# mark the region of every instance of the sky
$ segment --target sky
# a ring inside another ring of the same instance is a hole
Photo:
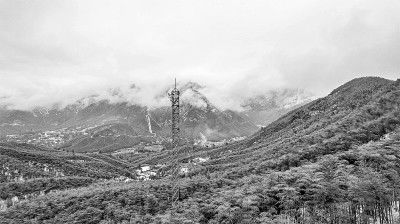
[[[49,106],[55,103],[64,105],[94,94],[107,98],[113,90],[119,90],[129,102],[154,107],[161,104],[157,97],[177,78],[179,83],[192,81],[204,86],[202,90],[212,103],[224,109],[238,109],[244,99],[275,89],[286,88],[301,88],[320,96],[324,96],[340,85],[354,78],[364,76],[378,76],[394,80],[400,77],[400,0],[337,0],[333,1],[319,0],[150,0],[143,1],[125,0],[0,0],[0,104],[19,109],[30,109],[37,106]]]

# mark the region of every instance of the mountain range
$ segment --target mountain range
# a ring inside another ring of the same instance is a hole
[[[50,108],[38,107],[30,111],[14,110],[3,107],[0,111],[0,136],[3,136],[3,141],[13,141],[60,148],[71,151],[91,151],[108,152],[120,149],[132,147],[140,143],[145,144],[159,144],[168,140],[170,136],[171,116],[171,109],[168,105],[151,108],[130,103],[124,100],[114,102],[104,99],[100,100],[95,96],[90,96],[61,108],[57,104]],[[201,91],[203,87],[197,83],[189,82],[179,86],[181,93],[181,130],[182,138],[190,142],[207,141],[215,142],[234,138],[247,136],[253,133],[258,129],[257,124],[265,124],[294,107],[306,102],[308,98],[300,98],[304,95],[296,94],[300,91],[289,90],[270,92],[260,101],[260,97],[248,100],[243,106],[244,110],[240,112],[232,110],[221,110],[210,102]],[[259,117],[266,113],[274,115],[260,121]],[[118,97],[121,93],[116,89],[112,91],[113,97]],[[160,94],[159,98],[166,100],[168,89],[164,94]],[[287,104],[276,104],[283,99]]]
[[[82,188],[51,192],[43,196],[15,204],[0,214],[2,220],[23,223],[35,222],[62,223],[98,223],[131,222],[156,223],[328,223],[391,223],[397,216],[400,187],[400,79],[395,81],[374,77],[356,78],[340,86],[324,97],[314,100],[291,111],[242,140],[212,147],[190,146],[185,145],[172,150],[107,155],[99,154],[88,154],[101,156],[102,160],[128,170],[141,168],[136,173],[151,175],[154,180],[125,182],[107,181],[83,184]],[[13,156],[14,160],[28,162],[32,156],[27,150],[44,152],[42,148],[25,145],[12,146],[6,145],[6,158]],[[7,198],[21,194],[21,188],[7,187]],[[62,152],[62,157],[73,158],[72,152]],[[82,166],[90,166],[92,159],[88,159]],[[178,168],[178,179],[171,179]],[[74,156],[85,156],[77,152]],[[41,160],[42,164],[52,161]],[[70,186],[76,183],[69,180]],[[78,176],[85,174],[77,171]]]

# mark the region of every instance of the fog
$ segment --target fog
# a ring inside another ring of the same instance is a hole
[[[365,76],[379,76],[397,80],[400,68],[400,0],[375,1],[348,0],[330,1],[316,0],[286,1],[209,0],[199,1],[190,0],[172,1],[104,1],[100,0],[80,1],[37,0],[33,1],[0,1],[0,104],[19,109],[30,109],[37,106],[50,106],[55,103],[65,105],[87,96],[96,94],[100,98],[123,99],[130,102],[153,107],[167,104],[166,99],[160,98],[171,85],[176,77],[181,85],[191,80],[203,86],[201,90],[214,104],[222,108],[238,109],[245,98],[264,93],[271,89],[288,88],[300,88],[312,92],[317,96],[323,96],[339,85],[356,77]],[[119,96],[112,94],[117,88]]]

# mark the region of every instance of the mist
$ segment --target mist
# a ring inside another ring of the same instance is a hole
[[[0,105],[18,109],[30,109],[37,106],[66,105],[82,98],[95,95],[99,99],[122,100],[151,107],[169,104],[167,99],[161,96],[172,86],[175,76],[181,85],[192,80],[204,87],[200,90],[214,104],[222,109],[239,109],[244,99],[276,89],[285,88],[301,88],[322,97],[339,85],[354,78],[364,76],[379,76],[391,79],[398,79],[400,67],[400,2],[396,0],[380,1],[339,0],[335,1],[310,0],[304,1],[224,1],[216,0],[196,1],[192,0],[178,1],[66,1],[52,0],[30,1],[4,1],[0,2]]]

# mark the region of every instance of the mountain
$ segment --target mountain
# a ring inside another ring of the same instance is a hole
[[[245,100],[242,104],[243,110],[242,115],[248,117],[251,121],[259,126],[265,126],[271,123],[290,111],[310,102],[315,99],[314,95],[304,90],[298,89],[287,89],[273,90],[269,91],[264,94],[254,96]]]
[[[169,106],[153,108],[148,108],[126,102],[117,90],[112,90],[113,97],[122,97],[114,102],[107,100],[99,100],[97,96],[91,96],[80,100],[63,108],[56,106],[49,108],[36,108],[31,111],[8,110],[4,108],[0,111],[0,136],[3,136],[3,141],[12,141],[61,148],[68,151],[83,152],[111,152],[120,149],[133,147],[139,144],[159,144],[168,140],[170,136],[171,116],[171,110]],[[192,82],[179,86],[182,96],[181,115],[181,122],[182,138],[192,142],[205,137],[212,141],[217,141],[250,135],[256,131],[257,127],[245,117],[234,111],[222,111],[210,103],[206,96],[200,92],[201,86]],[[167,91],[159,96],[167,100]]]
[[[157,174],[159,179],[126,183],[112,182],[107,181],[74,190],[67,190],[50,193],[42,197],[18,203],[0,213],[0,219],[7,223],[27,223],[31,222],[56,223],[121,223],[125,222],[158,223],[301,223],[309,224],[316,223],[392,223],[399,217],[397,212],[400,190],[400,80],[394,81],[373,77],[366,77],[353,80],[337,88],[327,96],[313,101],[286,114],[246,139],[217,147],[182,146],[173,151],[163,151],[144,154],[118,155],[116,159],[125,160],[134,167],[144,167],[148,170]],[[180,178],[171,179],[171,175],[176,169]],[[174,165],[178,160],[180,164],[177,168]]]
[[[64,108],[60,108],[56,105],[51,108],[36,108],[30,111],[13,110],[1,109],[0,114],[1,134],[18,134],[33,131],[41,131],[52,130],[77,126],[87,126],[87,127],[110,123],[121,120],[122,121],[131,120],[142,114],[144,109],[143,107],[128,104],[128,102],[112,103],[106,100],[96,100],[92,97],[88,97],[80,100],[73,104],[68,105]]]

